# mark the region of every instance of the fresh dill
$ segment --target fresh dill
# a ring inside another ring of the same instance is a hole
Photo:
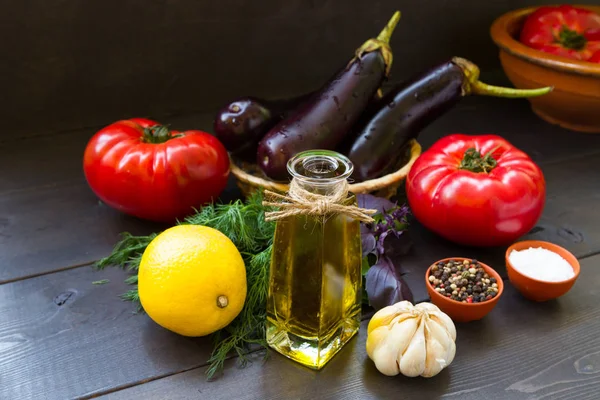
[[[230,238],[242,255],[246,266],[247,276],[247,297],[242,311],[228,326],[212,334],[214,348],[208,361],[209,365],[206,374],[209,379],[222,370],[226,359],[234,351],[244,365],[248,360],[245,354],[254,346],[266,347],[265,330],[269,269],[275,224],[264,220],[265,209],[262,205],[262,192],[256,192],[245,201],[237,200],[228,204],[210,204],[177,224],[191,224],[208,226],[217,229]],[[110,266],[118,266],[132,273],[126,280],[126,284],[137,285],[137,273],[142,255],[147,246],[158,235],[139,236],[123,233],[122,238],[109,256],[98,261],[95,265],[100,269]],[[125,300],[137,303],[140,311],[142,310],[137,287],[120,296]]]

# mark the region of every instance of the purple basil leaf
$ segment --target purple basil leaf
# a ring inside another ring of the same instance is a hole
[[[357,203],[360,208],[371,209],[376,209],[379,214],[384,214],[386,210],[390,210],[396,207],[396,204],[384,198],[371,195],[367,194],[357,194]]]
[[[385,256],[381,256],[376,263],[368,271],[366,277],[366,289],[370,305],[377,310],[406,299],[404,296],[412,297],[410,290],[406,284],[396,272],[393,264],[389,258]]]
[[[386,222],[388,227],[394,227],[395,225],[396,219],[394,213],[386,213],[385,216],[385,222]]]
[[[390,232],[389,230],[386,231],[380,234],[377,240],[377,246],[376,248],[378,253],[380,254],[384,254],[385,252],[385,248],[384,246],[385,240]]]
[[[361,223],[360,228],[362,247],[362,251],[363,257],[369,254],[374,252],[376,247],[376,240],[375,235],[370,226],[365,224]]]
[[[369,254],[374,252],[376,248],[376,241],[375,237],[372,233],[368,233],[366,234],[361,234],[362,246],[362,251],[363,257]]]

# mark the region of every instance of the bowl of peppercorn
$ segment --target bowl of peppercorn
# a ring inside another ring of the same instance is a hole
[[[454,322],[468,322],[481,319],[494,308],[503,292],[503,281],[499,274],[489,266],[475,259],[456,257],[452,257],[437,261],[428,268],[425,275],[426,285],[431,301],[450,317]]]

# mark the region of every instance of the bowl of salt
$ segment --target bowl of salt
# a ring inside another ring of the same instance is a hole
[[[580,274],[580,265],[576,257],[569,251],[555,244],[548,242],[531,240],[514,243],[506,251],[505,258],[508,276],[511,283],[525,297],[531,300],[540,302],[558,298],[569,291]]]

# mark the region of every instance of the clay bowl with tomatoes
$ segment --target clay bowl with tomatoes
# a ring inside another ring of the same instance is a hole
[[[521,89],[549,86],[554,88],[552,92],[546,95],[529,99],[533,111],[541,118],[548,122],[576,131],[592,133],[600,133],[600,54],[600,6],[576,5],[574,6],[548,6],[524,8],[508,12],[495,20],[490,29],[492,39],[499,48],[499,57],[505,73],[514,86]]]

